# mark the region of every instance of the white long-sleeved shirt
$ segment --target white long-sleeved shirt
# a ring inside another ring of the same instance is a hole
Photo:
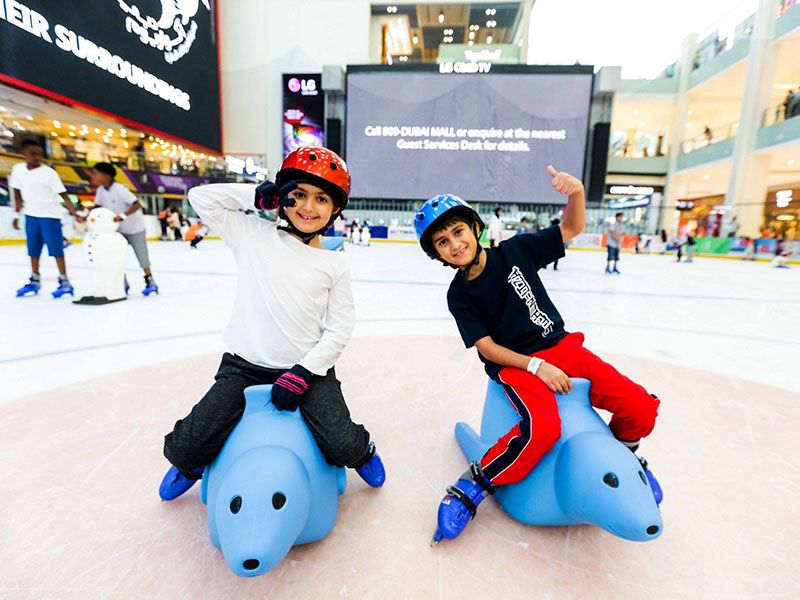
[[[233,315],[223,334],[223,340],[230,350],[253,364],[275,369],[287,369],[298,363],[316,375],[324,375],[335,363],[351,335],[355,320],[349,266],[342,254],[308,246],[287,233],[277,229],[277,224],[263,219],[254,214],[248,216],[239,209],[252,209],[255,186],[248,184],[212,184],[191,189],[187,197],[200,218],[230,246],[238,265],[237,287]]]

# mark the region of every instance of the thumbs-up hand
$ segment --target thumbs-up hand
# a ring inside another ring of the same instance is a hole
[[[581,181],[573,176],[565,172],[558,172],[552,165],[548,165],[547,170],[550,176],[553,178],[552,183],[553,186],[558,192],[569,196],[584,190],[583,185]]]

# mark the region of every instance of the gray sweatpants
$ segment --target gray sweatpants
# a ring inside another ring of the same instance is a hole
[[[130,246],[132,246],[137,259],[142,269],[149,269],[150,265],[146,242],[146,232],[144,229],[143,231],[131,234],[122,233],[128,242]]]
[[[252,385],[273,383],[285,372],[255,365],[236,355],[225,353],[215,378],[216,382],[185,418],[176,422],[173,431],[165,436],[164,456],[181,471],[187,472],[210,464],[220,451],[231,432],[242,416],[245,406],[244,389]],[[343,397],[340,384],[332,367],[325,376],[313,376],[306,392],[301,398],[299,410],[328,463],[340,467],[356,464],[366,452],[370,437],[363,425],[353,423]]]

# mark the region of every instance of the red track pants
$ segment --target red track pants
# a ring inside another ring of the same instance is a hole
[[[499,372],[499,379],[510,401],[522,419],[486,453],[480,462],[485,474],[492,483],[500,485],[513,483],[522,480],[560,438],[561,426],[555,394],[536,376],[520,369],[504,368]],[[613,414],[609,427],[618,440],[635,441],[649,434],[653,429],[660,401],[642,387],[621,374],[617,370],[583,347],[584,335],[580,333],[571,333],[553,347],[535,353],[535,356],[561,369],[570,377],[587,379],[591,382],[590,399],[592,405]]]

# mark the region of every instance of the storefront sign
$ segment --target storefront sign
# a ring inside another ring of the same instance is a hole
[[[216,21],[216,8],[206,0],[187,2],[166,1],[159,3],[89,0],[79,4],[38,0],[0,0],[0,81],[60,100],[99,110],[127,123],[176,138],[216,152],[221,151],[221,123]]]
[[[322,146],[324,142],[324,132],[323,128],[324,114],[324,93],[321,88],[321,74],[283,74],[283,135],[284,157],[297,148],[307,146]]]
[[[651,200],[651,196],[643,196],[645,197],[631,198],[626,198],[610,200],[607,207],[613,209],[624,208],[628,208],[648,206]]]

